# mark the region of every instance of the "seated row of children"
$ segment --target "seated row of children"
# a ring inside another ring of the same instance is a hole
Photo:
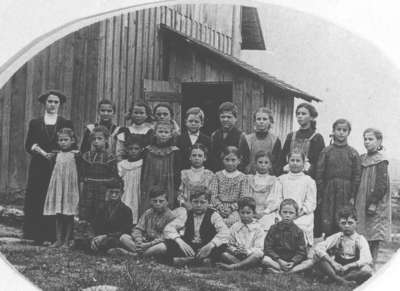
[[[307,245],[304,232],[294,222],[299,214],[299,206],[294,199],[285,199],[280,203],[279,210],[280,221],[273,224],[267,234],[255,217],[256,211],[256,201],[251,197],[241,197],[238,202],[238,209],[240,220],[228,228],[219,214],[211,205],[211,192],[205,187],[195,187],[190,196],[191,210],[185,209],[178,214],[168,208],[166,191],[159,187],[153,187],[150,193],[150,207],[142,216],[131,232],[128,227],[132,215],[122,216],[131,211],[119,199],[123,189],[121,181],[108,184],[106,208],[111,215],[100,214],[96,219],[95,236],[86,242],[86,247],[93,251],[102,250],[111,253],[127,253],[122,249],[147,257],[152,257],[176,266],[217,262],[218,266],[227,270],[240,269],[261,266],[267,271],[274,273],[293,273],[303,271],[317,264],[320,270],[331,279],[344,284],[360,284],[372,275],[372,259],[366,239],[355,231],[357,220],[354,210],[347,208],[338,211],[337,220],[340,230],[313,248]]]

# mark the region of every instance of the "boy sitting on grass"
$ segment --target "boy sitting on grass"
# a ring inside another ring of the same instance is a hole
[[[347,285],[361,284],[372,276],[372,258],[367,240],[361,235],[356,232],[357,223],[357,219],[355,210],[350,208],[345,208],[338,211],[337,218],[339,227],[341,231],[330,236],[324,241],[318,244],[315,248],[315,258],[318,262],[319,268],[332,279],[340,283]]]
[[[157,256],[158,254],[166,252],[165,245],[160,243],[164,241],[163,234],[164,227],[176,217],[168,207],[167,192],[162,188],[158,186],[154,186],[149,193],[151,207],[147,210],[144,213],[140,218],[137,225],[133,229],[131,235],[125,233],[120,239],[122,244],[125,249],[131,252],[143,255],[145,257]]]
[[[178,266],[188,264],[216,261],[225,250],[229,237],[229,231],[222,218],[217,212],[210,207],[211,192],[205,187],[199,186],[194,189],[190,196],[190,200],[192,208],[187,210],[176,218],[165,227],[164,234],[166,239],[164,243],[166,248],[165,254],[169,263]],[[179,235],[181,230],[183,230],[183,236]]]
[[[305,238],[303,231],[292,221],[298,216],[299,207],[295,200],[291,199],[284,199],[280,205],[279,213],[282,219],[281,221],[271,226],[265,239],[264,246],[264,257],[262,260],[262,265],[265,266],[268,271],[275,273],[284,273],[282,272],[292,273],[302,271],[311,266],[309,260],[306,260],[307,252]]]
[[[88,251],[113,253],[115,249],[120,247],[120,237],[125,234],[130,232],[132,225],[132,210],[121,201],[121,197],[123,189],[123,181],[120,179],[115,179],[106,183],[107,190],[105,197],[105,206],[97,209],[92,223],[90,232],[94,232],[94,237],[87,239],[77,239],[75,242],[75,247]]]
[[[241,221],[235,223],[230,229],[230,239],[228,244],[227,251],[222,254],[222,260],[229,264],[218,263],[218,265],[227,270],[241,269],[255,265],[263,258],[263,248],[265,233],[262,227],[254,218],[256,206],[256,201],[251,197],[241,197],[238,202],[238,210]]]

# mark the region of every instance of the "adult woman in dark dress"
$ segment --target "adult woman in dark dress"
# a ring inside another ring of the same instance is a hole
[[[54,154],[53,151],[57,149],[57,132],[62,128],[73,128],[72,122],[62,117],[58,116],[58,110],[60,105],[66,102],[66,96],[62,93],[55,90],[50,90],[39,96],[38,101],[44,105],[45,109],[44,115],[30,121],[25,146],[26,150],[31,156],[24,208],[24,224],[23,228],[24,238],[34,240],[36,244],[41,244],[45,241],[55,241],[55,221],[54,217],[43,217],[43,209],[48,187],[52,172],[53,165],[50,161]]]

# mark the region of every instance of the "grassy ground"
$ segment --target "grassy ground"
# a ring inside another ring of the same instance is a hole
[[[178,269],[148,261],[139,260],[131,257],[113,256],[95,256],[76,251],[65,249],[52,249],[44,247],[38,247],[22,243],[0,243],[0,252],[21,272],[35,284],[45,290],[79,290],[83,288],[100,285],[108,285],[117,286],[122,290],[254,290],[289,290],[293,291],[334,290],[344,291],[351,289],[334,284],[325,284],[316,279],[315,274],[301,275],[275,275],[261,273],[261,269],[255,269],[248,271],[239,271],[229,272],[214,268],[199,267],[187,269]],[[19,237],[21,233],[21,221],[5,220],[0,220],[0,237]],[[384,245],[379,256],[378,267],[388,261],[393,254],[400,246],[400,238],[396,237],[394,241]],[[400,232],[398,228],[400,224],[400,201],[396,199],[393,202],[393,220],[394,232]]]
[[[311,277],[303,277],[296,275],[279,275],[263,274],[260,270],[227,272],[214,268],[199,267],[190,269],[177,269],[152,262],[117,256],[93,256],[81,252],[64,249],[58,250],[42,247],[14,244],[1,244],[0,250],[10,262],[35,284],[45,290],[76,290],[97,285],[110,285],[117,286],[124,290],[234,290],[297,290],[301,291],[324,290],[335,290],[344,291],[350,289],[332,284],[328,285],[317,281]]]

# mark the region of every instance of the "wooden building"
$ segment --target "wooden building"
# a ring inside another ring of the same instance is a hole
[[[1,133],[0,148],[0,193],[23,190],[26,182],[29,158],[24,149],[24,142],[29,121],[40,114],[41,108],[36,98],[44,90],[52,88],[63,90],[70,98],[61,111],[62,115],[73,120],[77,135],[81,135],[84,124],[96,120],[96,103],[103,98],[113,99],[117,106],[117,122],[124,125],[124,115],[132,101],[145,100],[152,104],[162,101],[169,102],[175,110],[175,118],[180,124],[182,113],[190,106],[201,106],[206,112],[207,118],[204,130],[209,133],[218,126],[217,111],[219,103],[232,100],[240,109],[238,126],[247,132],[252,129],[252,112],[263,105],[269,107],[275,114],[274,132],[282,138],[292,129],[294,97],[310,101],[318,99],[240,60],[240,49],[266,49],[256,8],[231,5],[209,4],[191,4],[168,7],[159,7],[127,13],[95,23],[78,31],[73,32],[52,44],[35,56],[19,69],[0,91],[0,129]]]

